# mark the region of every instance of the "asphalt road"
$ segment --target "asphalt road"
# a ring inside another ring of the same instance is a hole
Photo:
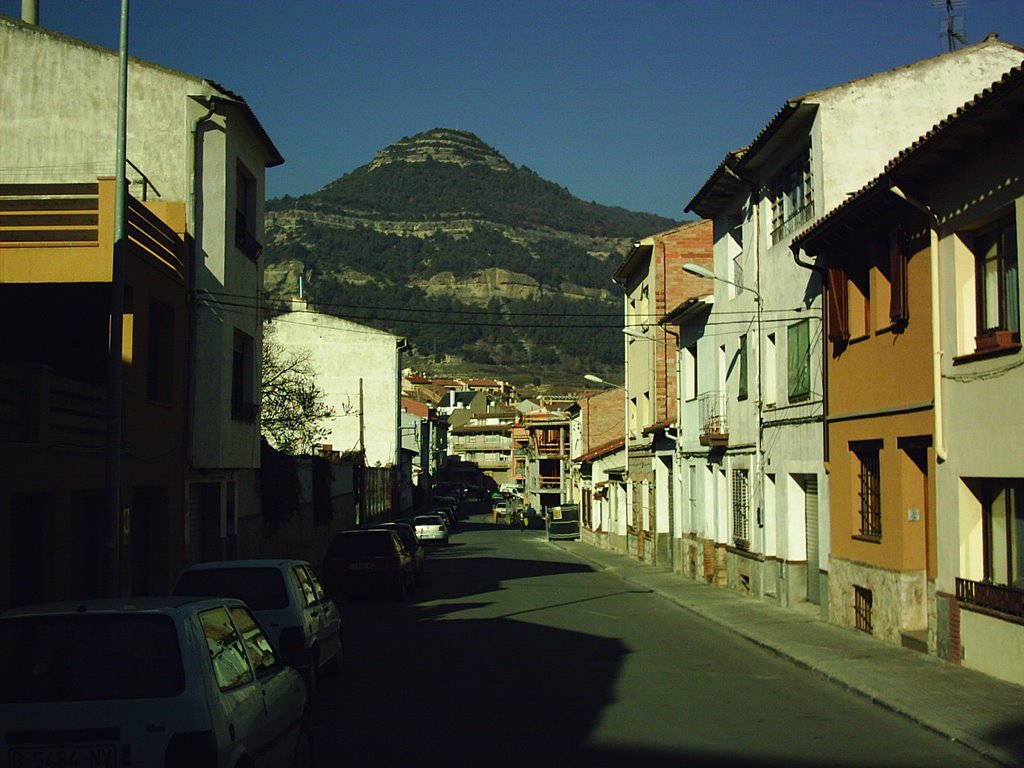
[[[315,706],[315,745],[318,766],[465,765],[567,765],[854,766],[991,766],[980,756],[785,661],[649,592],[635,590],[611,573],[600,572],[545,539],[543,532],[498,528],[482,515],[463,524],[446,547],[428,552],[426,582],[404,602],[364,600],[342,604],[347,660],[341,676],[324,679]]]

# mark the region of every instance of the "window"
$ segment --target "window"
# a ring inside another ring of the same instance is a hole
[[[771,234],[773,243],[777,243],[784,237],[809,220],[813,214],[812,180],[810,158],[810,147],[809,145],[772,180],[769,186],[769,194],[772,211],[772,219]]]
[[[254,260],[258,258],[262,251],[262,245],[255,239],[256,207],[256,182],[254,177],[243,164],[238,162],[236,172],[236,200],[235,243],[237,248],[250,258]]]
[[[892,229],[888,237],[888,273],[890,289],[889,318],[894,327],[901,328],[906,325],[909,320],[908,255],[909,250],[906,236],[901,229]]]
[[[777,400],[776,391],[776,337],[774,333],[769,333],[766,337],[766,341],[763,359],[764,368],[762,385],[763,389],[763,398],[766,407],[771,407],[775,406]]]
[[[791,402],[805,400],[810,397],[810,363],[809,320],[802,320],[788,327],[787,332],[788,390],[788,397]]]
[[[742,334],[739,338],[739,347],[738,351],[739,365],[738,399],[743,400],[748,397],[748,355],[747,334]]]
[[[1017,252],[1015,220],[1012,214],[976,236],[972,248],[975,260],[975,277],[977,312],[977,344],[979,348],[1004,345],[1012,341],[1019,342],[1018,256]]]
[[[252,337],[236,329],[234,334],[231,403],[233,419],[251,422],[255,420],[256,408],[254,394],[254,345]]]
[[[151,297],[149,304],[146,371],[147,383],[147,395],[149,400],[161,403],[170,403],[172,396],[173,372],[172,360],[174,348],[173,308]]]
[[[854,585],[854,608],[855,628],[870,634],[873,630],[872,623],[872,612],[873,598],[872,591],[863,587]]]
[[[306,606],[312,605],[317,602],[317,595],[312,583],[309,578],[308,573],[304,567],[296,566],[292,572],[300,587],[300,591],[303,597]]]
[[[989,479],[982,482],[980,498],[982,505],[984,532],[984,556],[985,580],[991,584],[1024,589],[1024,480]]]
[[[737,468],[732,470],[732,517],[734,542],[737,546],[745,548],[749,546],[749,473],[747,468]]]
[[[880,445],[872,442],[855,446],[853,450],[859,464],[858,473],[859,485],[860,535],[879,539],[882,533],[881,524],[880,483]]]
[[[226,690],[253,681],[253,675],[248,663],[242,640],[236,631],[225,608],[219,608],[201,612],[198,617],[206,639],[207,646],[214,669],[216,679],[220,688]]]
[[[695,344],[684,348],[683,363],[683,396],[684,400],[692,400],[696,398],[698,391],[698,368],[697,345]]]
[[[244,646],[257,674],[264,670],[274,668],[277,661],[277,656],[267,636],[249,611],[240,607],[231,608],[231,615],[241,635]]]

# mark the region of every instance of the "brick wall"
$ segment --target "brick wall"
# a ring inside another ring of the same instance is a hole
[[[591,396],[579,402],[582,412],[582,454],[595,448],[624,436],[624,394],[622,389],[614,388]]]
[[[713,223],[709,220],[699,220],[654,236],[654,250],[650,267],[655,273],[654,278],[655,293],[653,307],[658,317],[662,317],[688,299],[713,293],[712,281],[685,272],[682,267],[688,262],[713,269]],[[656,404],[653,416],[655,422],[675,420],[676,394],[676,338],[658,327],[655,337],[658,351],[655,357],[655,378]]]

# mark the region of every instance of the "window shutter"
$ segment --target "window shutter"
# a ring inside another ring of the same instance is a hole
[[[788,396],[791,401],[804,399],[810,394],[809,343],[809,321],[804,320],[788,327],[787,332],[788,390]]]
[[[842,266],[831,266],[827,267],[828,321],[828,332],[829,340],[833,342],[846,342],[849,338],[847,276],[845,270]]]
[[[889,260],[890,282],[891,291],[889,316],[894,325],[905,325],[909,319],[909,310],[907,276],[907,265],[906,240],[901,230],[897,228],[892,230],[889,235]]]

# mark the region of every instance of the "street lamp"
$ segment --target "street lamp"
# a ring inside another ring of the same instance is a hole
[[[756,521],[761,532],[761,548],[764,555],[764,521],[762,508],[764,504],[763,494],[764,480],[763,442],[762,438],[763,426],[763,412],[761,346],[760,338],[762,329],[762,296],[756,289],[722,277],[703,266],[687,262],[681,267],[685,272],[700,277],[713,280],[734,286],[740,291],[746,291],[753,294],[755,302],[755,335],[756,385],[757,399],[756,403],[757,423],[755,434],[755,452],[758,508]]]
[[[624,389],[624,387],[608,382],[601,378],[593,374],[588,373],[583,376],[584,379],[593,383],[599,384],[611,387],[616,388]]]

